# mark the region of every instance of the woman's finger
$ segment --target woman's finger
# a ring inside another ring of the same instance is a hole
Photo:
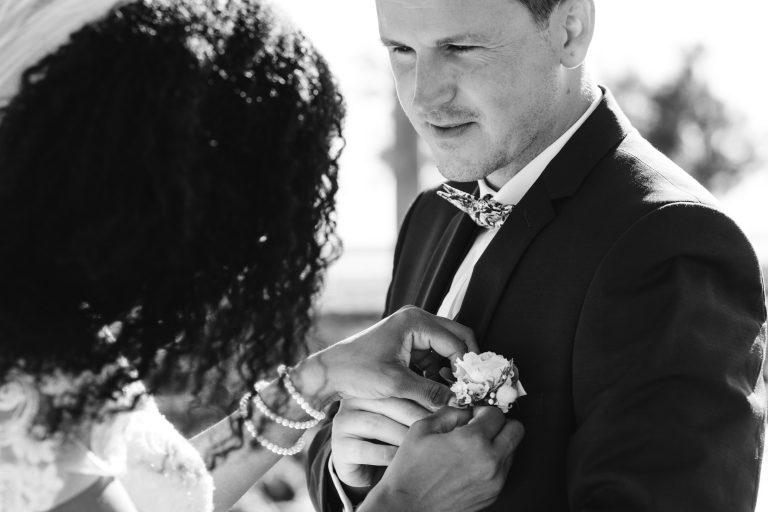
[[[348,413],[334,422],[334,431],[341,430],[346,437],[356,437],[369,440],[372,439],[394,446],[400,446],[404,438],[408,431],[408,427],[401,423],[381,414],[359,410]]]
[[[397,451],[397,447],[389,445],[372,443],[361,439],[351,438],[345,438],[336,443],[333,454],[335,467],[343,464],[362,465],[385,466],[390,464]]]
[[[493,445],[500,453],[504,453],[508,456],[512,454],[517,448],[524,436],[525,431],[523,425],[518,421],[512,420],[507,422],[493,440]]]
[[[473,352],[479,352],[479,348],[473,330],[470,328],[453,320],[446,318],[432,315],[433,319],[444,328],[452,333],[464,342],[468,351]]]
[[[493,441],[493,446],[497,453],[503,454],[503,468],[506,473],[513,462],[515,453],[524,436],[524,429],[522,424],[517,420],[508,421]]]
[[[382,399],[346,399],[342,403],[345,410],[354,409],[361,410],[383,415],[408,427],[410,427],[414,422],[430,415],[431,411],[412,401],[400,398],[386,398]]]
[[[468,351],[477,351],[477,344],[471,329],[446,318],[438,317],[429,313],[413,308],[410,318],[406,327],[410,331],[412,343],[411,350],[431,350],[453,362],[458,358],[463,356]]]
[[[448,387],[440,383],[418,375],[406,368],[402,368],[400,378],[396,381],[392,390],[392,394],[397,397],[410,400],[416,402],[426,408],[435,411],[447,405],[450,399],[455,396]]]

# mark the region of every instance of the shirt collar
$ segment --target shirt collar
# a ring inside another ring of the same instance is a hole
[[[601,93],[578,120],[556,140],[532,160],[496,192],[484,179],[479,180],[480,198],[490,194],[494,200],[503,204],[514,205],[518,203],[556,155],[561,151],[564,146],[595,110],[602,99],[603,94]]]

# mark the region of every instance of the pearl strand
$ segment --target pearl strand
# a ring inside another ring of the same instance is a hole
[[[259,381],[254,386],[255,393],[253,395],[251,400],[253,404],[259,411],[262,414],[272,421],[286,427],[297,430],[306,430],[314,427],[320,423],[320,420],[315,419],[304,421],[297,421],[288,419],[278,415],[268,408],[268,407],[258,393],[269,384],[267,381]]]
[[[281,376],[283,384],[292,399],[310,416],[319,422],[326,419],[326,414],[311,407],[304,397],[297,391],[290,378],[289,369],[284,365],[282,364],[278,366],[278,374]]]
[[[248,405],[254,393],[248,392],[241,397],[239,405],[239,413],[243,421],[244,426],[249,435],[259,443],[262,447],[279,456],[291,456],[297,454],[304,448],[305,442],[304,433],[293,446],[286,448],[271,442],[259,434],[258,430],[250,418],[249,409]]]

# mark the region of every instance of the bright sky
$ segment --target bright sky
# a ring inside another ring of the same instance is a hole
[[[394,243],[396,232],[394,179],[380,157],[392,142],[391,114],[394,96],[386,53],[379,43],[374,0],[275,0],[311,38],[328,60],[349,103],[346,130],[347,145],[342,161],[338,207],[339,231],[347,248],[346,254],[332,271],[329,286],[331,295],[340,275],[346,275],[351,284],[341,295],[347,295],[363,287],[361,276],[370,279],[374,287],[386,286],[390,262],[388,252]],[[768,100],[764,91],[768,80],[763,33],[768,14],[768,2],[761,0],[596,0],[597,28],[589,59],[596,78],[607,82],[632,70],[651,83],[660,82],[675,71],[683,49],[701,43],[706,47],[705,74],[714,93],[742,115],[755,140],[768,140]],[[765,153],[766,166],[722,198],[731,212],[755,242],[763,260],[768,262],[768,224],[762,220],[768,217],[768,151]],[[430,170],[421,176],[426,185],[440,179],[435,170]],[[369,256],[359,256],[364,250]]]
[[[674,71],[679,48],[701,43],[705,45],[709,54],[707,74],[711,84],[722,97],[744,109],[762,106],[764,127],[768,127],[768,111],[764,90],[767,77],[762,38],[765,20],[768,16],[768,3],[758,0],[732,0],[725,2],[710,0],[597,0],[598,28],[593,45],[593,57],[597,68],[604,71],[627,68],[650,73],[651,78],[660,78]]]

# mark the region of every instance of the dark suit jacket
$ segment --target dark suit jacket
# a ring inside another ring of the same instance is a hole
[[[596,511],[745,512],[754,509],[762,454],[766,398],[761,369],[764,356],[766,311],[758,261],[747,239],[707,191],[635,132],[607,90],[604,99],[519,203],[476,266],[458,320],[474,329],[481,347],[514,358],[529,396],[520,400],[514,412],[527,430],[502,493],[490,510],[522,512]],[[436,311],[476,231],[468,218],[429,189],[417,198],[403,224],[397,244],[393,276],[386,304],[387,314],[408,303]],[[309,487],[316,505],[326,511],[339,509],[327,470],[330,425],[315,440],[310,454]]]

